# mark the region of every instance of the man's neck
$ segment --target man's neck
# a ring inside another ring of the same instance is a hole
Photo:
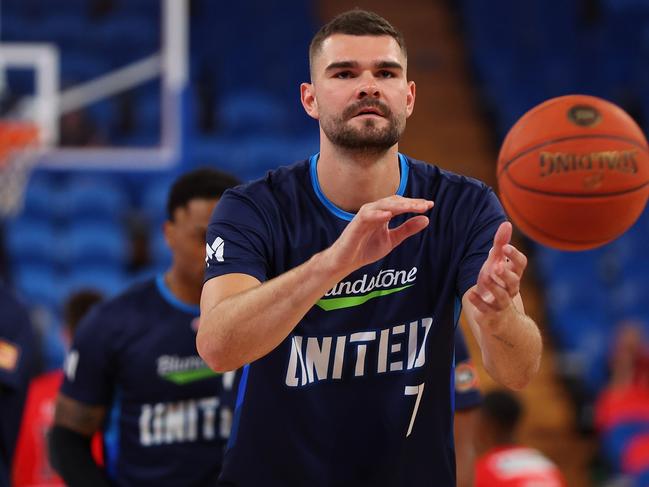
[[[194,306],[198,306],[200,302],[201,291],[201,287],[193,286],[188,284],[176,267],[172,265],[172,266],[164,275],[164,282],[172,295],[182,302]]]
[[[322,145],[317,168],[318,181],[325,196],[334,204],[345,211],[356,212],[364,204],[395,194],[400,184],[401,178],[397,144],[382,154],[347,151],[331,145]]]

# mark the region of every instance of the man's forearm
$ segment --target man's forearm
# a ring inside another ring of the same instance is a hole
[[[315,255],[305,263],[283,274],[260,285],[229,297],[207,310],[202,310],[201,321],[197,337],[197,344],[200,355],[214,370],[223,371],[233,370],[264,356],[278,346],[288,335],[314,304],[341,279],[350,271],[341,269],[326,250]]]
[[[542,340],[537,326],[533,320],[513,305],[508,312],[503,314],[503,320],[494,326],[480,327],[480,346],[485,369],[496,380],[502,384],[513,389],[521,389],[527,385],[539,369],[542,350]]]

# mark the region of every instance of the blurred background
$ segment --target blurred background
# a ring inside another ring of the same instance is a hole
[[[408,77],[417,83],[417,104],[400,148],[406,154],[483,180],[494,187],[497,150],[509,127],[528,109],[550,97],[578,92],[603,97],[624,107],[646,131],[649,127],[649,0],[411,0],[393,1],[300,0],[223,2],[210,0],[0,0],[0,164],[5,192],[24,197],[24,205],[3,218],[0,242],[0,274],[29,305],[41,336],[46,368],[60,367],[65,349],[61,331],[63,303],[73,291],[90,287],[110,296],[137,279],[165,270],[170,260],[161,231],[169,182],[180,172],[207,164],[233,173],[244,181],[260,177],[269,169],[306,158],[318,150],[318,125],[304,114],[299,101],[299,83],[308,80],[308,42],[319,26],[337,14],[355,6],[377,11],[405,33],[409,54]],[[520,439],[540,449],[559,465],[571,486],[649,485],[649,479],[641,479],[649,443],[649,401],[637,384],[647,380],[647,333],[649,329],[649,211],[617,241],[593,251],[574,253],[554,251],[517,236],[517,242],[531,258],[523,291],[529,313],[542,328],[546,345],[542,373],[521,395],[528,409]],[[13,129],[25,135],[25,127],[38,129],[29,141],[11,135]],[[13,150],[16,145],[30,143],[27,153]],[[494,387],[482,371],[483,387]],[[474,359],[479,363],[480,356],[471,340]]]

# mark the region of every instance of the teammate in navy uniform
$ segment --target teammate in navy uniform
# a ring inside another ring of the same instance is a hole
[[[402,37],[388,22],[373,13],[356,10],[339,16],[316,33],[310,48],[311,83],[301,84],[301,99],[306,112],[320,123],[320,152],[302,162],[273,171],[262,179],[226,192],[210,222],[207,241],[211,249],[201,301],[202,324],[197,336],[198,352],[215,371],[233,370],[247,363],[239,387],[232,433],[219,484],[240,487],[299,486],[448,487],[456,484],[453,444],[453,336],[461,306],[480,346],[486,368],[497,382],[522,389],[538,371],[542,346],[537,326],[524,312],[518,288],[527,258],[509,243],[512,230],[493,191],[484,184],[399,154],[398,142],[415,102],[415,84],[406,78],[406,53]]]
[[[166,273],[133,286],[120,295],[96,307],[80,324],[65,365],[65,379],[58,398],[50,445],[51,461],[68,485],[169,486],[194,486],[213,485],[220,470],[223,450],[231,422],[231,410],[222,407],[222,392],[231,386],[232,374],[221,375],[213,372],[197,354],[195,343],[199,312],[199,302],[206,254],[204,241],[208,221],[218,199],[226,189],[237,183],[232,177],[210,169],[202,169],[185,174],[176,181],[170,191],[164,233],[173,255],[172,265]],[[99,429],[103,429],[105,469],[96,465],[90,454],[90,436]]]

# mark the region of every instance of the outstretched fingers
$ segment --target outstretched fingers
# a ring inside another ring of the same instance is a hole
[[[394,229],[390,230],[390,235],[393,245],[396,246],[411,236],[419,232],[428,226],[429,222],[428,216],[418,215],[409,219],[405,222]]]

